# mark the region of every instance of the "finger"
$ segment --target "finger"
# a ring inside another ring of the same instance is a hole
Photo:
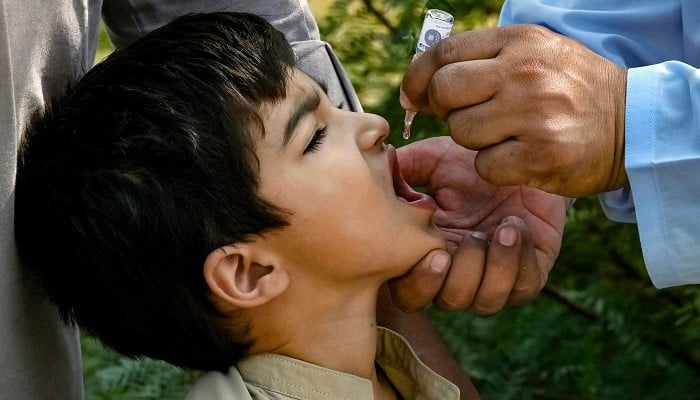
[[[549,269],[548,267],[539,265],[534,240],[528,228],[523,221],[515,217],[509,217],[505,219],[506,223],[514,222],[518,227],[522,241],[522,246],[520,254],[520,265],[517,276],[508,300],[508,304],[515,305],[523,304],[536,298],[546,284],[548,272],[544,272],[543,268]],[[498,237],[495,246],[504,246]],[[498,258],[498,255],[493,256]]]
[[[459,248],[452,254],[452,263],[446,280],[438,296],[434,301],[437,306],[449,310],[466,309],[471,306],[482,280],[486,255],[486,251],[488,247],[484,236],[478,232],[470,235],[466,235],[460,244]]]
[[[482,103],[470,107],[453,110],[448,114],[446,120],[450,129],[450,134],[456,143],[473,150],[480,150],[514,138],[523,133],[524,127],[522,119],[517,116],[520,110],[514,109],[498,99],[494,98]]]
[[[427,92],[428,98],[427,110],[444,119],[452,110],[459,109],[483,103],[493,98],[502,82],[497,76],[497,64],[494,59],[451,63],[446,65],[436,71],[430,80]]]
[[[447,275],[450,265],[450,256],[445,250],[434,250],[426,255],[423,259],[406,274],[400,277],[395,278],[389,281],[389,285],[394,303],[403,310],[409,312],[413,312],[421,310],[434,299],[440,290]]]
[[[402,175],[408,184],[415,187],[427,186],[429,181],[440,162],[443,154],[447,151],[452,142],[448,139],[442,138],[433,138],[415,142],[397,149],[397,156]]]
[[[473,302],[471,309],[476,315],[491,315],[502,309],[507,303],[519,273],[522,242],[522,236],[519,228],[525,224],[518,217],[508,217],[495,231],[489,247],[484,277]]]
[[[444,39],[435,44],[412,63],[404,76],[401,87],[408,100],[415,106],[421,109],[428,104],[427,90],[432,77],[437,70],[446,65],[463,61],[487,59],[495,57],[502,48],[502,35],[499,28],[464,32]]]

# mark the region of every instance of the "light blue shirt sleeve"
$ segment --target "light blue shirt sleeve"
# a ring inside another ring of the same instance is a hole
[[[599,195],[601,204],[608,218],[625,222],[637,222],[646,266],[654,285],[659,288],[700,283],[700,130],[698,126],[700,115],[700,71],[700,0],[507,0],[503,7],[499,24],[530,23],[539,24],[580,41],[599,54],[628,68],[625,132],[625,165],[631,188]]]

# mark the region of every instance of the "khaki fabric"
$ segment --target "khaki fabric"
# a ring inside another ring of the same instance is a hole
[[[230,369],[227,374],[212,372],[203,375],[196,383],[185,400],[279,400],[294,399],[317,400],[371,400],[373,397],[371,380],[326,368],[289,357],[273,354],[262,354],[246,358]],[[459,390],[455,385],[439,375],[421,362],[405,340],[395,332],[384,328],[378,328],[376,361],[385,371],[389,380],[405,400],[459,400]]]

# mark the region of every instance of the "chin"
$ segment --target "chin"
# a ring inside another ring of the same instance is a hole
[[[442,231],[435,225],[431,221],[430,227],[428,232],[430,236],[430,239],[425,239],[433,245],[433,249],[446,249],[447,242],[445,237]]]
[[[397,276],[405,275],[408,272],[417,264],[430,252],[436,250],[446,250],[446,241],[442,237],[438,238],[433,237],[430,242],[430,246],[423,247],[415,252],[411,252],[413,256],[404,266],[402,263],[402,268],[401,272]]]

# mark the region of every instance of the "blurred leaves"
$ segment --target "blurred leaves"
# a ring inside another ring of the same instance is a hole
[[[99,341],[83,333],[81,337],[81,347],[83,359],[83,369],[86,400],[135,400],[140,399],[177,400],[182,399],[200,373],[191,371],[186,371],[163,362],[150,359],[130,359],[104,347]]]

